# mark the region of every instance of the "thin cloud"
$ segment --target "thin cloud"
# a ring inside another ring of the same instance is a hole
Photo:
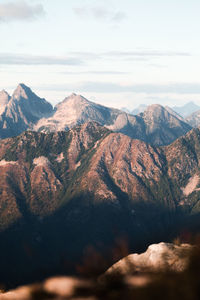
[[[74,84],[70,86],[60,85],[51,85],[51,87],[47,87],[44,89],[57,90],[75,90],[82,93],[84,92],[97,93],[133,93],[144,94],[142,93],[151,94],[200,94],[200,83],[182,83],[156,84],[140,84],[126,85],[126,86],[114,83],[102,82],[82,82],[84,83]]]
[[[119,60],[136,61],[147,62],[155,58],[164,57],[181,57],[183,56],[188,57],[192,54],[185,52],[157,51],[150,50],[152,51],[132,51],[128,52],[124,51],[120,52],[114,51],[101,53],[83,52],[70,52],[64,56],[43,56],[39,55],[19,54],[4,53],[0,53],[0,65],[81,65],[86,64],[90,61],[101,60],[111,60],[109,59]]]
[[[98,52],[94,53],[90,52],[71,52],[70,54],[74,56],[79,57],[82,59],[88,60],[107,59],[113,59],[130,60],[141,61],[145,61],[156,58],[163,57],[188,57],[192,56],[192,54],[188,52],[180,51],[172,51],[168,50],[162,51],[154,50],[136,51],[132,50],[134,51],[118,51]]]
[[[116,57],[161,57],[172,56],[170,57],[177,56],[191,56],[191,54],[187,52],[183,52],[179,51],[175,52],[176,51],[163,51],[151,50],[147,50],[145,51],[115,51],[105,52],[104,54],[105,56]]]
[[[74,57],[64,57],[46,56],[38,56],[32,55],[16,54],[18,55],[10,54],[0,54],[0,65],[82,65],[83,61],[78,58]]]
[[[76,7],[73,9],[75,14],[79,17],[84,18],[93,18],[97,20],[110,22],[114,23],[118,23],[126,19],[126,14],[122,11],[114,10],[110,10],[103,6],[91,6],[93,7],[87,6],[83,6],[79,7]]]
[[[18,1],[14,1],[6,2],[2,4],[0,4],[0,21],[3,22],[22,21],[26,21],[33,20],[45,14],[44,7],[40,4],[31,5],[26,2],[27,1],[20,0]]]
[[[125,75],[130,74],[129,72],[117,71],[84,71],[74,72],[70,71],[66,71],[64,72],[60,72],[58,73],[73,75],[89,74],[100,75]]]

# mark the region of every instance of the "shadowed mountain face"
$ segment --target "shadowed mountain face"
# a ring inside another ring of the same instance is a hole
[[[116,245],[118,239],[128,239],[131,252],[143,249],[148,243],[170,238],[176,235],[181,221],[199,213],[199,186],[200,130],[196,128],[167,147],[157,148],[138,140],[134,140],[120,133],[113,133],[93,121],[74,128],[67,132],[55,132],[48,134],[33,132],[26,132],[17,137],[0,141],[0,220],[1,274],[0,281],[14,283],[36,279],[45,275],[68,270],[87,255],[87,250],[93,245],[106,256]]]
[[[18,135],[19,134],[26,130],[43,117],[52,114],[53,109],[50,103],[45,100],[40,98],[33,93],[30,88],[29,88],[23,84],[19,84],[17,88],[11,97],[4,91],[0,93],[0,138],[5,138]]]

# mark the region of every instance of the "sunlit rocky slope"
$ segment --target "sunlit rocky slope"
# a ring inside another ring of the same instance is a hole
[[[182,221],[186,227],[190,218],[198,224],[199,202],[199,183],[200,129],[194,129],[168,146],[159,148],[151,146],[142,141],[132,139],[120,133],[114,133],[96,123],[89,122],[66,132],[55,132],[48,134],[33,132],[26,132],[16,137],[0,141],[0,206],[0,228],[1,232],[0,239],[1,253],[0,262],[4,281],[13,278],[18,280],[41,275],[40,268],[49,272],[55,268],[61,270],[69,270],[67,260],[72,264],[86,255],[85,249],[91,244],[104,252],[115,247],[116,240],[123,239],[128,240],[130,249],[135,250],[141,249],[149,243],[175,236],[178,232]],[[66,265],[61,262],[66,260]]]
[[[23,132],[27,129],[46,133],[58,131],[66,131],[78,125],[92,121],[97,122],[102,125],[113,131],[122,133],[132,138],[136,138],[150,143],[153,145],[165,145],[169,144],[179,137],[188,132],[192,127],[182,118],[171,109],[162,107],[161,105],[152,105],[146,108],[144,112],[134,116],[117,109],[106,107],[92,102],[79,95],[73,94],[62,101],[53,109],[51,105],[44,99],[38,98],[25,84],[20,84],[11,97],[3,90],[0,94],[0,138],[3,138],[15,136]]]

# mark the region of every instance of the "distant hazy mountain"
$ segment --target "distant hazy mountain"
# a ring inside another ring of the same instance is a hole
[[[183,118],[187,117],[193,113],[199,110],[200,110],[200,106],[196,105],[194,102],[190,102],[182,106],[175,106],[171,107],[172,110],[178,114],[178,115],[183,117]],[[122,108],[122,110],[128,113],[130,113],[134,115],[136,115],[140,113],[144,112],[148,105],[142,104],[135,109],[131,111],[127,108]],[[166,106],[166,107],[170,108],[167,106]]]
[[[131,112],[128,108],[124,107],[121,107],[120,110],[125,112],[129,114],[131,114]]]
[[[199,110],[200,110],[200,106],[196,105],[194,102],[190,102],[182,106],[176,106],[172,107],[172,109],[183,117],[185,118],[192,114],[193,113]]]
[[[119,110],[103,106],[92,102],[79,95],[73,94],[56,106],[54,114],[51,117],[42,119],[32,128],[36,131],[46,132],[46,133],[55,131],[68,130],[79,124],[82,124],[89,121],[95,121],[113,131],[123,133],[133,138],[141,139],[141,140],[146,141],[155,145],[163,145],[168,144],[175,140],[175,139],[189,131],[192,127],[185,122],[181,117],[177,117],[175,113],[170,111],[159,105],[154,105],[150,106],[142,113],[136,116],[131,115]]]
[[[186,118],[186,121],[193,127],[199,127],[200,125],[200,110],[199,110],[195,112],[190,115]]]
[[[146,110],[142,113],[137,116],[142,119],[144,126],[143,132],[145,131],[146,137],[141,139],[155,145],[165,145],[169,144],[179,137],[183,135],[193,128],[188,124],[179,116],[169,108],[165,108],[157,104],[149,105]]]
[[[135,109],[131,111],[132,116],[133,115],[136,115],[140,113],[144,112],[147,107],[147,105],[143,104],[140,105]]]
[[[19,134],[26,130],[30,127],[40,119],[45,116],[49,116],[53,110],[52,105],[45,100],[40,98],[31,91],[31,89],[23,84],[19,84],[11,98],[4,90],[0,94],[0,138],[4,138],[14,136]]]

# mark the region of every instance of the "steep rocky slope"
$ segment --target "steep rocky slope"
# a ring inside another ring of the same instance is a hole
[[[30,88],[29,88],[23,84],[19,84],[11,98],[4,90],[0,95],[0,138],[4,138],[18,135],[19,134],[26,130],[30,127],[40,119],[45,116],[49,116],[52,113],[53,109],[50,103],[45,100],[40,98],[32,92]]]
[[[53,109],[50,103],[45,100],[40,98],[32,92],[30,88],[23,84],[19,84],[11,97],[4,91],[0,92],[0,139],[15,136],[27,130],[32,130],[46,133],[60,131],[66,131],[78,125],[92,121],[97,122],[102,125],[113,131],[122,133],[130,137],[139,139],[157,146],[169,144],[179,137],[183,135],[192,128],[182,117],[169,108],[158,105],[152,105],[146,108],[144,112],[134,116],[120,110],[103,106],[92,102],[79,95],[73,94],[62,101]]]
[[[128,239],[130,250],[137,251],[142,249],[151,242],[167,239],[176,235],[183,220],[187,227],[186,218],[198,223],[198,215],[200,211],[199,195],[200,191],[199,186],[200,130],[196,128],[167,147],[157,148],[138,140],[134,140],[120,133],[114,133],[96,123],[90,122],[74,128],[67,132],[54,132],[47,134],[35,132],[26,132],[16,137],[0,141],[0,241],[1,252],[0,263],[3,276],[0,280],[21,280],[37,277],[41,268],[48,270],[49,274],[54,273],[55,269],[61,271],[69,270],[69,260],[70,265],[86,255],[89,245],[96,247],[103,253],[113,248],[119,239]],[[14,262],[15,268],[10,267]]]
[[[11,97],[10,96],[5,90],[1,90],[3,91],[0,91],[0,115],[4,112],[5,108],[9,101]]]
[[[166,145],[172,143],[174,140],[188,132],[192,127],[188,124],[179,116],[169,108],[165,108],[160,105],[155,104],[148,107],[141,116],[144,121],[145,127],[146,137],[145,141],[152,143],[155,145]]]

